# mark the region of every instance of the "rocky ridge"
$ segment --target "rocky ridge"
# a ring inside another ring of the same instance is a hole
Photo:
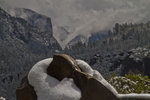
[[[28,70],[29,70],[31,65],[32,65],[37,61],[45,57],[49,54],[49,56],[56,50],[61,50],[61,48],[59,44],[58,44],[56,40],[53,36],[52,31],[52,27],[49,27],[49,32],[48,30],[46,31],[40,29],[31,24],[27,21],[21,18],[15,17],[12,16],[2,9],[0,7],[0,60],[1,58],[0,65],[0,88],[1,88],[0,92],[1,96],[6,97],[6,99],[13,100],[15,100],[15,90],[18,84],[19,84],[19,80],[21,79],[23,74]],[[51,25],[51,23],[49,20],[49,24]]]

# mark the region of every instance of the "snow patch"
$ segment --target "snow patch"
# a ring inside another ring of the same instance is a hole
[[[78,65],[81,69],[82,71],[87,73],[97,80],[101,83],[107,88],[114,94],[117,96],[118,96],[118,93],[114,87],[107,82],[97,70],[94,70],[90,67],[91,66],[84,61],[82,60],[76,60],[76,61]]]
[[[76,61],[78,66],[80,67],[82,71],[92,76],[93,76],[93,70],[87,63],[82,60],[77,59]]]
[[[150,94],[141,94],[132,93],[128,94],[119,94],[119,97],[122,98],[134,98],[133,100],[135,100],[135,97],[137,99],[139,99],[144,100],[142,99],[146,100],[150,100]]]

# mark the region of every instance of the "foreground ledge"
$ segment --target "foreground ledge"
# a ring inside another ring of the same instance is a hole
[[[150,94],[118,94],[118,93],[114,88],[114,87],[109,84],[102,76],[98,71],[94,70],[85,62],[81,60],[74,59],[67,55],[63,54],[59,55],[54,55],[54,57],[43,60],[35,64],[30,71],[26,74],[17,90],[16,89],[16,94],[17,100],[150,100]]]

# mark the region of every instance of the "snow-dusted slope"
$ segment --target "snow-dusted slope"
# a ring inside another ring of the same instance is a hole
[[[70,41],[68,43],[66,46],[68,48],[70,48],[76,45],[78,45],[78,43],[85,44],[87,45],[88,44],[96,42],[107,37],[108,36],[108,32],[106,31],[102,31],[100,32],[93,33],[89,36],[82,35],[78,35]]]
[[[52,27],[51,18],[40,14],[32,10],[24,8],[14,8],[12,9],[8,9],[8,11],[11,15],[15,17],[24,19],[25,20],[29,23],[35,27],[38,27],[36,28],[40,29],[41,32],[49,32],[50,35],[54,34],[52,32]]]
[[[88,42],[88,38],[82,35],[79,35],[77,36],[68,43],[66,47],[68,48],[72,48],[70,47],[77,45],[81,43],[82,44],[87,44]]]
[[[51,18],[38,13],[32,10],[24,8],[13,8],[15,9],[10,9],[7,11],[11,14],[10,15],[16,18],[19,18],[23,19],[33,27],[37,31],[36,34],[31,34],[31,36],[35,39],[31,41],[33,42],[28,45],[32,48],[38,48],[42,50],[40,52],[44,49],[48,51],[50,51],[47,49],[56,49],[60,50],[61,48],[56,39],[54,38],[53,33]],[[41,44],[42,44],[42,46],[38,45]],[[35,47],[32,45],[36,45]]]
[[[20,81],[20,80],[26,71],[37,61],[43,58],[45,58],[46,54],[50,52],[51,56],[54,50],[58,50],[61,49],[55,38],[54,38],[50,32],[41,32],[40,29],[37,28],[30,24],[25,20],[21,18],[17,18],[12,16],[2,9],[0,7],[0,96],[2,96],[9,100],[14,100],[15,98],[15,91]],[[52,27],[49,28],[52,29]]]

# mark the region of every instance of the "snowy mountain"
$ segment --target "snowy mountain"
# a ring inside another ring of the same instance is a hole
[[[52,27],[51,20],[49,17],[39,14],[29,9],[23,8],[15,8],[13,9],[9,9],[8,12],[13,16],[19,18],[21,18],[27,21],[28,23],[37,28],[40,29],[41,32],[48,32],[52,34],[50,34],[49,35],[53,34],[52,33],[52,29],[53,28],[49,28]],[[57,28],[56,32],[59,33],[56,37],[59,38],[58,41],[61,46],[64,46],[60,44],[65,44],[67,48],[69,48],[74,45],[75,45],[80,42],[80,43],[85,44],[91,43],[92,41],[92,43],[102,39],[103,37],[104,39],[107,35],[107,32],[105,31],[93,33],[92,32],[91,36],[88,37],[83,35],[78,35],[74,38],[68,43],[67,39],[70,34],[69,30],[68,29],[70,28],[66,27],[57,27]]]
[[[22,8],[18,8],[16,9],[11,9],[7,12],[11,13],[9,14],[2,9],[0,9],[0,68],[0,92],[1,96],[5,97],[9,100],[14,100],[15,90],[18,85],[20,80],[23,76],[25,72],[27,72],[34,63],[42,59],[49,57],[53,55],[55,51],[60,52],[61,48],[59,44],[53,35],[51,19],[43,15],[37,13],[31,10]],[[127,66],[128,56],[132,53],[128,51],[138,47],[146,47],[150,51],[150,22],[143,24],[116,24],[112,31],[108,35],[107,31],[94,33],[90,37],[79,35],[72,39],[68,44],[68,40],[66,40],[71,32],[67,30],[67,27],[59,27],[60,30],[57,30],[57,32],[60,32],[60,36],[58,36],[63,44],[67,43],[68,48],[74,46],[74,49],[67,49],[62,52],[68,54],[76,58],[84,60],[90,64],[92,68],[96,69],[101,72],[104,77],[110,76],[114,72],[121,75],[125,70],[121,68],[127,69],[126,71],[130,70],[131,67]],[[149,63],[149,58],[147,63],[139,61],[143,65],[148,64],[142,69],[144,74],[149,72],[145,71],[144,68],[148,69]],[[134,59],[131,59],[131,63],[133,61],[140,65]],[[144,62],[145,61],[145,57],[142,58]],[[141,65],[140,68],[137,70],[141,70]],[[85,44],[89,44],[86,47]],[[122,67],[123,63],[125,67]],[[133,58],[137,58],[136,56]],[[136,67],[138,66],[133,66]]]
[[[78,43],[84,44],[87,45],[91,43],[93,43],[105,38],[108,36],[108,32],[107,31],[104,31],[100,32],[93,33],[88,37],[83,35],[79,35],[74,38],[68,43],[66,47],[69,48],[71,48],[73,46],[78,45]]]
[[[41,33],[39,34],[35,34],[31,36],[35,37],[40,43],[41,41],[41,44],[45,47],[43,48],[48,47],[45,50],[48,48],[48,49],[52,48],[50,49],[56,49],[60,50],[61,48],[59,44],[58,44],[56,39],[53,37],[53,33],[52,28],[51,18],[45,16],[37,13],[29,9],[21,8],[15,8],[13,9],[9,9],[8,12],[14,17],[23,19],[39,32]],[[37,43],[32,43],[35,44]]]
[[[93,69],[97,69],[104,77],[108,77],[109,76],[113,73],[115,72],[118,75],[124,75],[128,73],[129,72],[139,72],[143,74],[141,75],[146,75],[150,76],[148,73],[150,72],[147,70],[149,65],[149,61],[150,39],[150,22],[146,22],[148,23],[134,24],[126,24],[128,23],[122,24],[116,24],[111,32],[109,32],[108,36],[92,44],[85,46],[80,44],[75,46],[71,49],[66,49],[65,53],[70,55],[74,57],[75,58],[79,58],[84,60],[89,63],[92,67]],[[140,50],[139,48],[140,46]]]
[[[14,100],[15,92],[15,90],[20,80],[26,71],[29,70],[32,65],[39,60],[46,57],[54,54],[52,53],[56,50],[61,50],[61,47],[53,36],[52,32],[52,28],[50,19],[46,18],[50,21],[47,24],[49,28],[50,29],[44,28],[40,28],[40,26],[32,24],[31,22],[36,23],[36,19],[30,22],[21,18],[15,17],[12,16],[2,9],[0,7],[0,60],[1,58],[0,65],[0,92],[1,96],[6,97],[6,99],[10,100]],[[43,21],[42,19],[42,15],[39,15],[39,20],[37,16],[37,22],[39,25],[41,18],[41,24],[46,17],[43,17]],[[38,13],[33,13],[38,16]],[[30,10],[25,10],[31,12],[33,12]]]
[[[88,40],[88,43],[93,43],[102,39],[103,39],[108,36],[108,32],[107,31],[103,31],[103,32],[92,33]]]
[[[39,29],[40,29],[41,32],[50,32],[50,35],[52,35],[52,27],[51,18],[48,17],[37,13],[38,12],[33,11],[29,9],[23,8],[14,8],[12,9],[8,9],[9,14],[10,14],[15,17],[24,19],[25,20],[30,24],[35,27]]]
[[[88,38],[82,35],[79,35],[77,36],[73,39],[67,44],[67,48],[71,48],[73,46],[78,45],[78,43],[85,44],[89,43],[88,42]]]

